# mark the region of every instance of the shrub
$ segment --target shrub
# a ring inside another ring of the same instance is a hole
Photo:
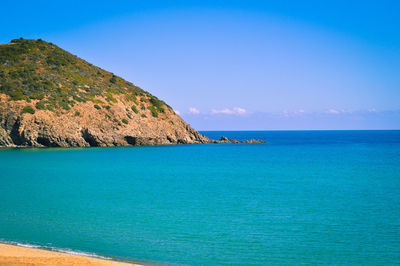
[[[150,112],[151,112],[153,117],[158,117],[158,113],[155,107],[154,106],[150,106],[149,105],[148,110],[150,110]]]
[[[98,105],[96,104],[95,103],[94,108],[95,108],[99,110],[102,108]]]
[[[52,104],[46,104],[46,109],[53,112],[55,111],[55,106]]]
[[[71,96],[73,97],[73,99],[79,102],[86,102],[86,100],[85,99],[80,97],[76,95]]]
[[[113,74],[109,81],[114,84],[117,82],[115,74],[114,76]]]
[[[34,114],[35,112],[36,111],[32,108],[34,107],[29,106],[25,106],[22,111],[21,114],[27,113]]]
[[[96,104],[103,104],[103,101],[102,101],[98,99],[92,99],[91,101]]]
[[[128,120],[124,118],[125,119],[120,120],[125,124],[128,124]]]
[[[147,116],[144,114],[141,115],[142,118],[146,118]]]
[[[35,93],[31,95],[30,98],[33,99],[40,100],[44,99],[44,95],[43,94],[39,94]]]
[[[64,109],[66,110],[70,110],[70,107],[68,102],[61,100],[59,103],[58,101],[58,105]]]
[[[15,91],[13,91],[9,93],[9,94],[13,101],[14,100],[22,100],[26,99],[26,96],[19,90]]]
[[[75,116],[80,116],[80,112],[78,111],[76,111],[75,114]]]
[[[150,102],[158,111],[159,112],[163,113],[165,111],[163,107],[164,103],[164,102],[153,96],[152,98],[151,96]]]
[[[117,98],[116,100],[111,94],[108,94],[106,97],[106,101],[109,102],[111,101],[112,102],[116,103],[117,102]]]
[[[132,119],[132,116],[128,113],[127,112],[127,117],[130,119]]]
[[[138,104],[136,98],[137,97],[133,94],[127,94],[125,97],[125,98],[127,101],[131,101],[135,103],[136,104]]]
[[[162,107],[156,107],[158,111],[158,112],[163,113],[165,112],[165,109]]]
[[[40,101],[36,103],[36,106],[35,104],[36,109],[41,110],[45,110],[46,109],[45,105],[43,101]]]
[[[135,107],[137,106],[132,106],[131,108],[133,112],[137,114],[138,112],[137,108]]]
[[[110,110],[110,106],[108,105],[103,107],[106,108],[104,109]]]

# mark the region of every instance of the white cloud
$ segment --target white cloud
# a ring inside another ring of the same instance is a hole
[[[247,113],[248,113],[246,109],[238,107],[235,107],[231,109],[226,108],[224,109],[213,109],[211,110],[211,114],[218,114],[235,115],[243,115]]]
[[[180,111],[176,110],[174,110],[177,115],[180,115],[181,114]]]
[[[199,110],[193,107],[190,107],[189,109],[189,113],[194,114],[198,114],[201,112]]]
[[[233,111],[227,108],[223,109],[219,109],[221,110],[212,109],[211,111],[211,114],[233,114]]]
[[[305,113],[305,110],[304,109],[300,109],[295,112],[297,113]]]
[[[346,109],[341,109],[340,112],[344,114],[351,114],[354,112],[352,110]]]
[[[326,113],[331,114],[339,114],[341,113],[337,110],[333,109],[330,109],[326,111]]]
[[[248,112],[243,108],[238,107],[234,107],[233,110],[238,114],[244,114]]]
[[[309,114],[309,112],[307,112],[303,109],[299,109],[294,111],[289,111],[285,109],[283,110],[279,113],[278,114],[279,116],[288,118],[289,117],[303,116]]]

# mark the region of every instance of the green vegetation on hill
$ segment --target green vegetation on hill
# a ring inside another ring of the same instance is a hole
[[[25,107],[24,107],[21,113],[22,114],[27,113],[34,114],[35,112],[35,111],[31,106],[27,106]]]
[[[138,104],[136,97],[140,96],[143,101],[147,101],[146,97],[152,106],[152,113],[164,112],[164,106],[170,107],[154,96],[131,83],[109,72],[95,66],[62,49],[51,43],[46,42],[40,39],[36,40],[26,40],[21,38],[13,40],[8,44],[4,44],[0,45],[0,92],[10,96],[12,100],[25,100],[29,102],[32,100],[39,100],[35,107],[42,110],[46,109],[53,111],[59,108],[68,110],[78,102],[84,102],[91,101],[95,104],[95,108],[99,109],[99,105],[104,103],[100,100],[94,98],[97,96],[104,97],[107,102],[111,105],[117,101],[112,95],[125,95],[125,99]]]
[[[153,117],[158,117],[158,113],[156,108],[153,106],[149,106],[148,108],[152,114]]]

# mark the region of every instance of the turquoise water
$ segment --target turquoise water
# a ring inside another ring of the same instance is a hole
[[[400,131],[259,131],[249,132],[202,132],[211,137],[218,138],[222,135],[237,139],[259,138],[267,140],[268,144],[214,144],[147,147],[67,149],[0,149],[0,240],[86,252],[139,261],[202,265],[227,264],[247,265],[284,264],[362,264],[387,265],[400,263]]]

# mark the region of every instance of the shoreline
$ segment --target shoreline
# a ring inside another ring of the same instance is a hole
[[[32,245],[16,243],[8,243],[0,242],[0,265],[38,265],[42,266],[53,265],[65,266],[70,265],[89,265],[104,266],[108,265],[115,266],[141,266],[142,264],[114,260],[113,258],[100,256],[96,254],[92,254],[76,251],[77,252],[72,251],[68,252],[61,249],[49,250],[44,247]]]

